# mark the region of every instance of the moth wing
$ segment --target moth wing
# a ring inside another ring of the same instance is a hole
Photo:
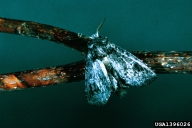
[[[141,86],[150,84],[152,81],[156,79],[156,75],[153,70],[150,69],[152,68],[147,67],[147,65],[139,59],[129,52],[119,47],[112,44],[113,51],[112,53],[108,55],[109,60],[113,68],[116,72],[117,73],[119,78],[124,85],[137,86]]]
[[[87,97],[88,103],[92,104],[93,105],[105,105],[108,100],[111,94],[112,90],[111,83],[106,69],[104,64],[99,60],[97,59],[93,61],[92,59],[88,58],[86,63],[85,78],[85,90]]]

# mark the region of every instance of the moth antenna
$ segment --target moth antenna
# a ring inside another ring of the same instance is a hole
[[[106,18],[106,16],[102,22],[101,22],[96,31],[96,34],[95,34],[98,38],[99,36],[99,31],[103,24],[104,24]]]

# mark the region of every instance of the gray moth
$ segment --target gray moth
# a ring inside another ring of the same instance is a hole
[[[105,37],[101,37],[96,33],[90,37],[92,41],[88,42],[88,49],[85,72],[85,91],[88,102],[89,103],[93,105],[102,105],[106,104],[112,93],[115,92],[121,95],[125,94],[125,89],[129,87],[130,86],[141,86],[148,85],[153,81],[156,79],[156,75],[153,70],[146,65],[146,64],[129,52],[124,49],[119,47],[112,43]]]

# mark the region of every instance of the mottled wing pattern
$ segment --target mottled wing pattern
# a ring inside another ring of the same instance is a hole
[[[109,53],[107,58],[108,58],[111,65],[118,75],[119,78],[124,85],[137,86],[149,85],[155,78],[156,80],[156,75],[153,70],[146,65],[146,64],[129,52],[113,44],[111,44],[112,49],[114,49],[112,53],[110,55]]]
[[[108,76],[107,71],[104,65],[101,61],[97,59],[93,61],[91,58],[88,58],[86,63],[85,80],[85,90],[87,97],[89,103],[93,105],[104,105],[108,100],[111,94],[112,89],[111,86],[111,82]]]

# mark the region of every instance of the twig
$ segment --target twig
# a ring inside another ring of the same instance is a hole
[[[20,35],[32,37],[49,40],[54,42],[63,44],[67,46],[77,50],[81,52],[85,52],[87,49],[87,43],[90,39],[88,37],[84,36],[81,34],[72,32],[67,30],[52,26],[38,23],[29,21],[18,20],[3,18],[0,17],[0,32],[3,32],[7,33]]]

